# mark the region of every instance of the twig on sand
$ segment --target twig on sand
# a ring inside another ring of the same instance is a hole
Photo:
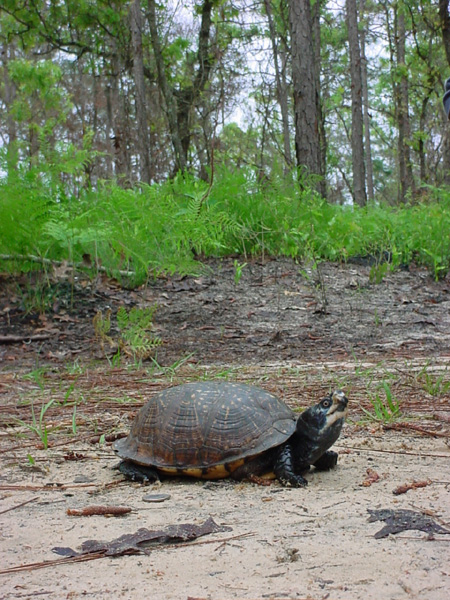
[[[0,575],[20,572],[25,571],[31,571],[49,567],[54,567],[59,565],[83,562],[97,559],[105,557],[105,551],[79,555],[71,557],[65,557],[53,560],[19,565],[0,570]],[[245,533],[226,538],[211,540],[205,540],[188,543],[177,543],[158,546],[154,546],[152,550],[184,547],[189,546],[214,543],[219,544],[226,542],[251,536],[253,533]]]
[[[66,484],[57,482],[46,485],[10,485],[8,484],[0,485],[0,491],[64,491],[68,489],[74,489],[94,487],[99,487],[108,489],[117,485],[124,483],[124,479],[116,479],[104,485],[98,482],[94,483]]]
[[[38,500],[39,497],[35,497],[33,498],[28,500],[9,508],[4,510],[0,511],[0,515],[19,508],[30,503],[35,501]]]

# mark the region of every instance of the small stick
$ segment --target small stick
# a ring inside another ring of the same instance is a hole
[[[14,566],[0,571],[0,575],[24,571],[28,571],[57,566],[61,564],[67,564],[86,561],[93,560],[105,557],[105,553],[104,551],[86,554],[82,554],[72,557],[65,557],[49,561],[40,562]],[[169,544],[165,545],[155,546],[154,550],[159,549],[174,548],[211,543],[221,543],[236,539],[242,538],[253,535],[251,532],[242,534],[221,539],[202,541],[189,543]]]
[[[14,506],[9,508],[2,511],[0,511],[0,515],[16,509],[35,501],[39,499],[39,497],[35,497],[31,499]]]
[[[110,516],[108,515],[117,516],[121,516],[129,513],[133,510],[131,508],[124,506],[113,506],[93,505],[78,509],[67,509],[67,514],[70,516],[94,516],[101,515]]]
[[[418,456],[434,458],[444,458],[448,459],[448,455],[440,454],[434,454],[418,452],[399,451],[395,450],[379,449],[367,448],[355,446],[341,446],[336,444],[334,447],[343,449],[348,450],[357,450],[362,452],[371,453],[384,453],[400,455],[411,456]]]
[[[96,552],[98,553],[87,554],[83,554],[78,556],[72,557],[64,557],[64,558],[47,561],[42,562],[32,563],[11,567],[0,571],[0,575],[18,572],[31,570],[35,570],[52,566],[56,566],[60,564],[65,564],[75,562],[82,562],[95,559],[100,558],[104,556],[104,552]]]
[[[104,485],[100,483],[62,484],[57,483],[52,485],[12,485],[0,485],[0,491],[64,491],[68,489],[76,489],[98,487],[103,487],[108,489],[117,485],[124,483],[124,479],[117,479],[119,480],[114,480]]]
[[[43,334],[27,335],[0,335],[0,343],[6,344],[10,344],[19,343],[25,341],[40,341],[49,339],[51,337],[50,334]]]
[[[405,429],[410,429],[429,436],[434,437],[442,437],[447,438],[449,437],[448,433],[439,432],[433,431],[429,431],[417,425],[409,423],[398,423],[396,424],[384,425],[383,428],[389,430],[397,430],[397,431]]]

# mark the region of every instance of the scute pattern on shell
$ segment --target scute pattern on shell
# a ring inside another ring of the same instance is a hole
[[[241,384],[222,382],[199,382],[186,384],[168,389],[155,395],[139,412],[128,437],[117,442],[115,448],[119,456],[139,464],[160,468],[171,467],[182,469],[211,467],[253,456],[281,444],[291,436],[295,429],[297,417],[288,407],[273,395],[259,388]]]

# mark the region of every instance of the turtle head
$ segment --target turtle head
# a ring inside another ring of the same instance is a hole
[[[300,416],[297,423],[297,432],[309,438],[323,438],[324,443],[329,447],[339,436],[343,423],[348,411],[348,400],[343,391],[339,390],[335,390],[315,405],[304,411]]]

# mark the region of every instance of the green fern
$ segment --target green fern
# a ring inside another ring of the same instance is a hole
[[[124,307],[120,307],[117,313],[117,324],[120,332],[119,347],[125,354],[132,355],[135,360],[144,360],[152,356],[155,350],[161,343],[161,339],[152,333],[153,316],[157,308],[156,304],[148,308],[138,308],[134,307],[127,311]]]

